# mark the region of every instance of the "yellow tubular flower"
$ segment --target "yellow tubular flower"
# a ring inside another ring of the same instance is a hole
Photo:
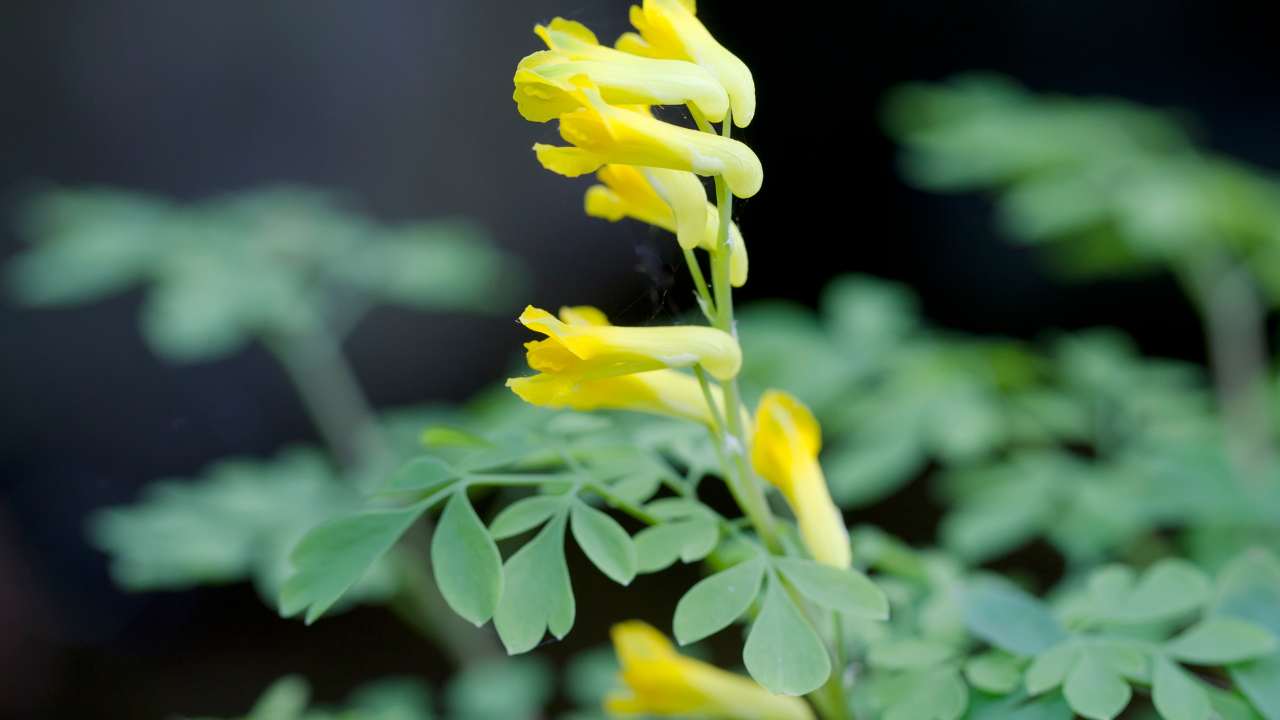
[[[577,87],[571,96],[583,106],[560,116],[560,134],[572,147],[559,147],[537,144],[533,147],[541,164],[549,170],[571,177],[594,171],[607,163],[689,171],[704,176],[722,175],[735,196],[746,198],[758,192],[763,181],[763,167],[752,149],[739,141],[662,122],[647,113],[607,104],[596,89],[580,75],[571,80]]]
[[[526,344],[528,364],[534,369],[546,373],[560,373],[586,380],[606,378],[667,368],[701,366],[716,379],[727,380],[737,375],[741,365],[741,350],[736,340],[727,333],[714,328],[698,326],[640,327],[618,327],[606,324],[580,323],[558,319],[546,311],[528,306],[518,320],[531,330],[548,335],[547,339]]]
[[[677,234],[678,244],[687,249],[698,247],[715,253],[719,220],[715,206],[706,201],[705,191],[700,181],[691,173],[655,168],[638,168],[622,165],[607,165],[597,173],[603,185],[595,185],[588,189],[585,199],[585,210],[588,215],[614,221],[627,217],[651,224]],[[735,287],[741,287],[747,281],[748,259],[744,241],[736,224],[730,224],[730,282]]]
[[[514,78],[515,86],[514,98],[522,115],[533,122],[544,122],[581,106],[572,94],[571,78],[582,75],[599,88],[606,102],[617,105],[640,104],[684,105],[690,102],[711,120],[723,120],[729,106],[729,99],[723,87],[707,70],[695,64],[681,60],[644,58],[600,45],[591,31],[579,23],[557,18],[547,26],[537,25],[535,31],[551,50],[532,53],[520,61]]]
[[[508,379],[506,385],[519,397],[530,404],[557,409],[570,408],[581,411],[604,409],[635,411],[687,419],[715,429],[715,421],[698,382],[692,376],[675,370],[665,369],[601,378],[586,377],[590,369],[590,363],[557,365],[546,360],[545,341],[527,343],[530,365],[536,369],[550,369],[535,376]],[[593,306],[561,307],[559,320],[568,326],[605,327],[611,325],[604,313]],[[723,392],[713,385],[710,389],[714,401],[722,414],[724,410]]]
[[[597,379],[583,379],[561,373],[542,373],[536,376],[507,379],[506,385],[524,401],[537,406],[558,409],[568,408],[580,411],[589,411],[602,409],[634,411],[687,419],[715,429],[715,422],[696,379],[677,370],[655,370],[647,372]],[[723,411],[722,394],[718,388],[712,387],[713,397]]]
[[[849,535],[839,511],[831,499],[822,470],[817,459],[821,444],[819,425],[808,408],[790,394],[770,389],[762,398],[757,410],[754,434],[751,445],[751,460],[756,472],[781,491],[793,511],[804,543],[816,561],[842,568],[850,567],[851,555]]]
[[[620,680],[627,690],[612,693],[605,699],[605,710],[615,715],[689,716],[730,720],[813,720],[813,714],[808,705],[799,698],[774,695],[748,678],[679,654],[665,636],[648,624],[638,621],[628,621],[613,626],[611,634],[621,667]]]
[[[728,92],[733,113],[734,124],[745,128],[754,116],[756,102],[754,82],[750,71],[743,62],[718,43],[697,18],[694,0],[644,0],[642,6],[631,6],[630,19],[639,34],[627,33],[620,37],[616,45],[619,50],[646,57],[688,60],[701,66],[710,72]]]

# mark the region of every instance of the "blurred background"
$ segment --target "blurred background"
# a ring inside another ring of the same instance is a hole
[[[610,225],[581,214],[584,180],[567,181],[542,171],[529,149],[534,141],[555,142],[555,126],[525,123],[510,100],[514,63],[540,46],[531,27],[559,15],[584,22],[608,42],[626,29],[626,3],[613,1],[379,0],[357,4],[326,1],[174,3],[155,0],[8,2],[0,9],[0,78],[7,94],[2,129],[0,261],[22,249],[16,211],[30,194],[61,186],[110,186],[189,202],[264,184],[301,183],[334,192],[377,221],[470,217],[522,263],[526,294],[478,316],[381,308],[363,320],[345,344],[358,375],[377,408],[465,399],[506,374],[525,335],[512,320],[524,304],[594,303],[625,322],[668,320],[694,304],[669,240],[637,224]],[[721,41],[752,67],[761,101],[756,121],[738,135],[758,151],[767,172],[762,193],[734,207],[752,254],[752,276],[742,298],[786,297],[810,305],[830,277],[856,271],[902,281],[918,291],[926,318],[945,328],[1034,339],[1049,330],[1118,325],[1147,353],[1201,361],[1204,354],[1194,311],[1168,276],[1073,284],[1055,281],[1038,252],[1003,240],[982,197],[929,195],[909,188],[895,171],[895,147],[880,127],[880,104],[890,87],[976,69],[1005,73],[1034,90],[1119,97],[1188,113],[1205,147],[1280,170],[1280,108],[1271,28],[1247,2],[889,2],[743,9],[739,3],[703,1],[698,13]],[[307,674],[324,700],[386,672],[440,677],[446,670],[433,650],[380,610],[360,609],[309,628],[274,618],[247,584],[180,594],[125,595],[110,582],[105,557],[86,543],[84,521],[92,509],[131,501],[154,478],[192,476],[213,459],[230,455],[264,456],[316,433],[271,357],[255,346],[213,362],[172,365],[155,358],[138,332],[139,292],[80,307],[36,311],[0,303],[2,410],[0,420],[0,629],[0,716],[156,718],[174,712],[241,713],[271,679],[289,671]],[[626,593],[600,582],[601,598],[639,605],[643,582]],[[603,637],[604,620],[587,616],[571,644]]]

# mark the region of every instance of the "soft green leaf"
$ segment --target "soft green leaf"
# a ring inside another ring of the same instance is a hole
[[[469,666],[451,680],[446,690],[445,697],[449,720],[534,720],[545,717],[543,710],[554,694],[553,676],[544,659],[531,656],[483,662]]]
[[[1230,677],[1235,684],[1266,720],[1280,720],[1280,653],[1254,661],[1232,665],[1228,670]]]
[[[1035,656],[1025,674],[1025,683],[1027,692],[1032,695],[1038,695],[1061,685],[1080,657],[1080,648],[1070,641],[1055,646]]]
[[[382,493],[419,493],[426,495],[442,488],[454,479],[455,474],[448,464],[437,458],[426,456],[414,459],[403,465],[392,474],[382,489]]]
[[[986,692],[1003,695],[1014,692],[1021,684],[1023,675],[1021,664],[1016,657],[997,651],[993,651],[974,656],[964,664],[964,674],[972,686]]]
[[[620,525],[607,514],[581,501],[573,501],[571,513],[571,527],[574,538],[587,556],[603,573],[619,584],[628,585],[635,577],[637,570],[637,551],[632,539]]]
[[[803,695],[815,690],[826,682],[831,672],[830,657],[821,639],[775,577],[767,585],[761,609],[748,634],[743,653],[744,664],[753,678],[772,693],[789,695]]]
[[[968,704],[968,689],[955,669],[943,667],[924,671],[915,676],[901,700],[887,708],[884,714],[884,720],[956,720],[964,714]]]
[[[502,510],[490,524],[489,531],[494,538],[500,540],[519,535],[539,525],[564,508],[569,499],[565,496],[554,496],[537,495],[519,500]]]
[[[441,447],[485,448],[493,446],[487,439],[463,429],[444,425],[436,425],[427,428],[422,431],[419,437],[422,444],[428,447]]]
[[[1204,573],[1186,561],[1175,559],[1167,559],[1159,562],[1145,572],[1125,602],[1121,604],[1111,619],[1118,622],[1141,624],[1170,620],[1189,613],[1201,606],[1209,598],[1210,584]]]
[[[866,576],[854,569],[842,569],[803,559],[789,558],[780,558],[775,561],[775,566],[800,593],[816,604],[824,608],[860,617],[878,620],[887,620],[889,616],[888,600],[883,591]]]
[[[642,573],[652,573],[666,568],[679,559],[686,563],[700,560],[712,551],[719,539],[719,531],[715,521],[696,518],[663,523],[641,530],[634,538],[638,560],[638,571]]]
[[[1230,616],[1255,623],[1269,629],[1273,635],[1280,637],[1280,559],[1261,548],[1255,548],[1244,553],[1230,563],[1220,576],[1218,592],[1213,604],[1213,614]]]
[[[617,683],[620,666],[613,649],[607,645],[576,654],[569,662],[564,673],[564,690],[571,700],[579,706],[592,708],[601,707],[608,692],[614,688]]]
[[[247,715],[245,720],[297,720],[303,717],[306,710],[310,694],[308,683],[300,676],[290,675],[275,681],[261,696]]]
[[[1096,609],[1107,610],[1118,606],[1127,599],[1132,590],[1136,580],[1135,572],[1129,567],[1122,565],[1111,565],[1100,569],[1091,575],[1088,582],[1090,600]]]
[[[1163,657],[1155,658],[1152,686],[1152,698],[1156,708],[1164,720],[1209,720],[1212,712],[1208,695],[1201,685],[1183,670]]]
[[[1151,680],[1148,652],[1142,643],[1126,638],[1098,638],[1087,644],[1089,652],[1109,665],[1124,678],[1148,684]]]
[[[873,645],[868,655],[868,663],[874,667],[892,670],[919,669],[935,666],[953,657],[957,653],[957,649],[951,645],[940,641],[921,638],[898,638]]]
[[[1090,720],[1111,720],[1119,715],[1129,703],[1132,693],[1128,684],[1106,663],[1094,657],[1089,653],[1083,653],[1067,677],[1064,687],[1064,694],[1068,702],[1076,713]]]
[[[285,582],[280,599],[280,612],[288,618],[307,608],[306,621],[310,625],[366,574],[373,565],[427,509],[427,504],[420,503],[405,509],[388,511],[369,511],[327,522],[308,533],[293,551],[291,558],[297,571]]]
[[[488,621],[496,609],[502,589],[502,559],[495,544],[468,499],[465,490],[455,491],[441,515],[431,546],[431,557],[436,582],[445,601],[459,615],[478,626]]]
[[[1222,665],[1253,659],[1270,654],[1277,649],[1277,641],[1268,630],[1252,623],[1228,617],[1211,617],[1192,627],[1166,643],[1165,650],[1172,656],[1189,663],[1204,665]]]
[[[757,596],[766,567],[765,558],[757,556],[703,579],[692,587],[678,602],[673,621],[673,631],[678,644],[685,645],[700,640],[729,626],[748,609]]]
[[[1045,606],[1040,601],[1005,581],[986,579],[973,582],[964,592],[964,608],[966,624],[975,635],[996,647],[1018,655],[1033,656],[1066,639],[1066,632]]]
[[[548,630],[557,638],[563,638],[572,627],[576,612],[574,596],[564,555],[564,538],[566,527],[566,515],[561,513],[548,522],[536,536],[507,560],[503,570],[504,580],[503,592],[494,616],[495,627],[509,655],[523,653],[535,648]]]
[[[420,679],[412,677],[394,677],[382,678],[360,687],[349,698],[350,711],[354,717],[366,718],[370,720],[434,720],[431,693]]]

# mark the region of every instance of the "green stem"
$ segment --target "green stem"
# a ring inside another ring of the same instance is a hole
[[[389,459],[390,451],[378,429],[374,413],[368,403],[352,370],[343,357],[338,341],[323,329],[303,335],[277,335],[264,338],[264,343],[278,360],[297,391],[310,417],[338,462],[342,467],[365,469],[372,463]]]
[[[844,686],[844,673],[846,662],[843,639],[842,620],[839,612],[832,612],[833,643],[832,641],[833,668],[831,676],[828,681],[818,692],[823,693],[826,699],[824,714],[825,720],[851,720],[851,716]]]
[[[1227,435],[1228,450],[1237,469],[1254,487],[1265,481],[1268,470],[1275,465],[1276,454],[1273,442],[1273,420],[1267,400],[1267,377],[1268,359],[1265,310],[1252,278],[1243,266],[1223,255],[1195,259],[1184,267],[1182,275],[1200,312],[1205,329],[1211,372]]]
[[[312,420],[338,463],[356,477],[390,468],[397,458],[385,437],[354,373],[345,359],[336,337],[322,328],[305,335],[280,335],[263,338],[264,343],[278,360],[295,387]],[[434,639],[458,666],[497,655],[500,650],[490,635],[477,631],[448,608],[431,577],[429,566],[429,549],[433,526],[424,516],[399,544],[415,561],[397,562],[401,586],[390,605],[394,612],[425,636]]]
[[[713,319],[715,312],[715,306],[713,301],[700,265],[692,250],[687,248],[682,248],[682,252],[694,282],[703,312],[709,321]]]
[[[717,424],[717,453],[723,467],[726,482],[736,501],[750,520],[760,538],[770,550],[776,552],[780,550],[772,516],[763,492],[746,463],[748,441],[741,417],[742,404],[737,380],[721,383],[724,395],[723,417]],[[715,248],[711,255],[712,291],[714,295],[712,325],[736,338],[730,272],[730,236],[732,197],[722,175],[714,177],[719,221]],[[699,130],[714,134],[714,129],[697,108],[690,105],[689,110]],[[713,415],[721,412],[714,402],[705,378],[698,368],[699,379]],[[722,135],[729,138],[733,120],[727,114],[722,124]]]

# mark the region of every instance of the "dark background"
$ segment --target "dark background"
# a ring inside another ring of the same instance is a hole
[[[534,141],[555,141],[555,128],[523,122],[509,98],[515,62],[540,46],[531,27],[558,14],[585,22],[608,43],[626,28],[626,2],[591,0],[433,0],[172,2],[168,0],[16,0],[0,5],[0,192],[9,212],[26,192],[49,185],[111,185],[191,200],[274,181],[302,182],[339,191],[384,220],[461,215],[476,218],[534,274],[531,301],[543,307],[590,302],[635,323],[662,318],[691,305],[687,286],[669,287],[669,243],[636,224],[612,225],[581,216],[584,181],[568,181],[540,170],[529,148]],[[767,171],[762,193],[735,207],[751,251],[752,277],[744,298],[783,296],[812,304],[828,278],[849,271],[906,281],[921,294],[926,315],[944,327],[1033,338],[1050,329],[1116,325],[1132,333],[1147,352],[1200,360],[1200,340],[1193,312],[1167,277],[1083,285],[1055,282],[1036,253],[1003,241],[982,198],[929,196],[909,189],[894,174],[894,148],[878,127],[877,108],[887,88],[979,68],[1007,73],[1038,90],[1117,96],[1189,112],[1209,146],[1271,168],[1280,167],[1274,29],[1249,3],[1151,1],[782,3],[749,10],[744,2],[703,0],[700,15],[719,39],[752,67],[760,100],[756,121],[737,135],[757,149]],[[265,353],[253,349],[225,361],[183,367],[165,366],[146,350],[135,328],[137,293],[79,309],[37,312],[0,305],[0,716],[157,718],[168,713],[242,713],[268,681],[290,670],[310,675],[325,700],[388,671],[440,677],[448,670],[432,650],[380,610],[358,610],[309,628],[276,619],[246,586],[178,594],[124,596],[110,585],[103,558],[83,541],[83,518],[93,507],[129,501],[152,478],[192,475],[215,457],[264,454],[314,434],[293,394]],[[379,407],[466,397],[500,377],[523,339],[511,307],[488,319],[376,311],[347,345],[362,379]],[[583,573],[576,575],[583,610],[570,648],[601,640],[608,619],[590,612],[590,604],[630,606],[658,619],[676,599],[646,579],[621,592]],[[10,211],[0,231],[0,259],[19,249]]]

